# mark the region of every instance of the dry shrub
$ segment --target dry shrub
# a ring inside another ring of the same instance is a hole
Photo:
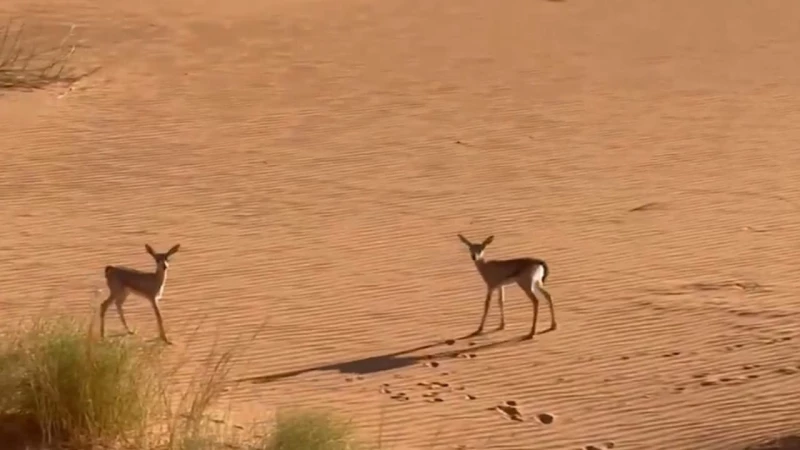
[[[45,48],[40,48],[26,40],[24,23],[16,26],[10,19],[5,26],[0,28],[0,89],[13,90],[25,90],[40,89],[57,83],[71,84],[95,72],[97,68],[87,72],[78,72],[71,64],[71,60],[79,46],[73,42],[74,25],[58,45]]]

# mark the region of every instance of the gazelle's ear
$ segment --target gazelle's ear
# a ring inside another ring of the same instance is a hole
[[[465,237],[460,234],[458,234],[458,236],[462,243],[463,243],[468,247],[472,245],[470,241],[465,238]]]
[[[155,257],[155,253],[151,246],[149,244],[145,244],[145,248],[148,253],[152,256]]]
[[[167,253],[167,255],[168,257],[177,252],[178,252],[179,248],[180,248],[180,244],[177,244],[171,248]]]
[[[493,242],[495,236],[491,235],[485,239],[482,244],[484,246],[486,246]]]

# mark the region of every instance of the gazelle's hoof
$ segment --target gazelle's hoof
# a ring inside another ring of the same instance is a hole
[[[479,329],[466,336],[469,337],[473,337],[478,336],[482,334],[483,334],[483,329]]]
[[[127,334],[130,335],[135,335],[136,333],[136,331],[134,330],[127,330]]]
[[[499,331],[503,331],[505,328],[505,324],[501,324],[494,330]]]
[[[550,328],[549,330],[552,331],[558,330],[556,329],[558,328],[556,323],[553,323]]]
[[[523,341],[529,340],[533,340],[534,336],[534,334],[532,333],[527,335],[522,338]]]

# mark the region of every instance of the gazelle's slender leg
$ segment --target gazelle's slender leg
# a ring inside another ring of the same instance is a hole
[[[128,292],[124,292],[116,296],[115,303],[114,301],[119,316],[122,323],[127,333],[131,335],[135,333],[129,327],[126,321],[122,307],[128,295]]]
[[[479,326],[477,330],[472,334],[473,336],[481,334],[483,331],[488,314],[489,308],[490,306],[493,289],[487,287],[487,292],[484,305],[484,309],[482,318]]]
[[[111,304],[114,300],[114,294],[112,290],[106,300],[102,302],[100,309],[100,338],[104,337],[105,327],[105,316],[107,311]]]
[[[499,331],[505,329],[504,310],[504,285],[499,288],[498,304],[500,313],[500,323],[497,329]]]
[[[160,299],[155,299],[150,302],[153,308],[156,318],[160,334],[160,336],[165,343],[172,344],[167,337],[164,329],[162,316],[159,308],[158,303]]]
[[[530,288],[523,285],[523,283],[519,283],[522,289],[532,302],[533,310],[533,318],[531,330],[529,334],[524,337],[525,340],[533,339],[536,331],[536,327],[538,316],[539,300]]]
[[[555,316],[553,304],[552,299],[548,291],[544,287],[542,283],[537,281],[538,282],[533,283],[533,290],[535,295],[543,297],[547,300],[550,309],[551,315],[551,325],[550,330],[552,331],[557,329],[557,324]]]

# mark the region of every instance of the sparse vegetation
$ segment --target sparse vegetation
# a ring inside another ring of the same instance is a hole
[[[273,433],[265,438],[263,442],[258,446],[258,450],[352,450],[357,447],[353,439],[353,433],[350,423],[341,420],[329,412],[313,412],[292,411],[279,413]]]
[[[273,426],[263,436],[257,436],[256,431],[234,426],[227,421],[212,420],[209,415],[226,386],[226,379],[232,359],[231,352],[212,353],[203,369],[177,396],[168,381],[175,371],[166,369],[159,343],[147,343],[133,337],[99,340],[90,334],[91,325],[69,319],[41,320],[5,336],[0,345],[0,440],[11,449],[43,444],[56,448],[61,445],[71,448],[108,448],[149,450],[219,450],[223,449],[262,450],[348,450],[356,448],[349,424],[328,413],[295,411],[279,414]]]
[[[78,47],[73,41],[73,29],[71,28],[58,45],[45,48],[41,48],[26,39],[24,24],[15,25],[10,19],[5,26],[0,27],[0,89],[11,90],[25,90],[40,89],[56,83],[62,83],[71,84],[87,76],[94,71],[86,72],[78,72],[70,62]]]

